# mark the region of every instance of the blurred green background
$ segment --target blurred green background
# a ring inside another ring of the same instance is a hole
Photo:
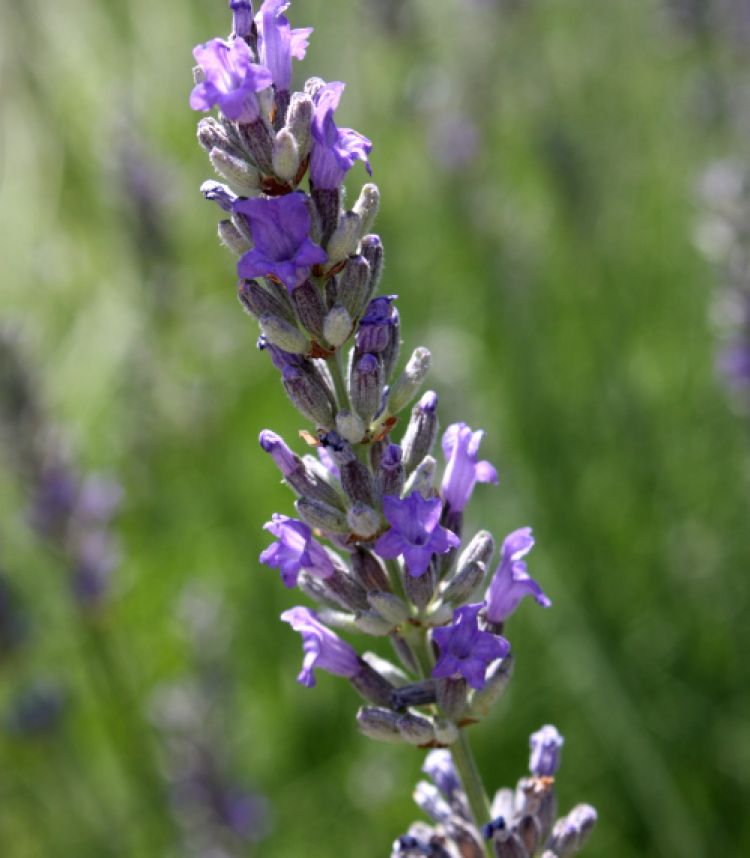
[[[488,430],[483,451],[501,470],[501,486],[477,489],[469,523],[503,534],[530,523],[538,537],[530,568],[554,602],[549,612],[524,604],[509,626],[518,666],[505,702],[471,735],[485,780],[493,788],[512,783],[526,770],[528,733],[550,721],[567,737],[558,788],[563,809],[582,799],[597,805],[601,822],[585,854],[613,858],[750,854],[749,512],[749,419],[737,414],[713,370],[716,341],[708,315],[717,276],[693,246],[696,179],[716,155],[746,156],[743,92],[747,43],[729,18],[727,4],[682,3],[682,16],[649,0],[440,0],[295,0],[292,24],[316,27],[307,59],[295,73],[348,81],[339,119],[374,140],[373,169],[384,199],[378,224],[388,254],[383,290],[399,295],[405,343],[433,349],[443,425],[459,419]],[[122,554],[110,603],[90,632],[71,602],[60,558],[37,541],[26,524],[24,487],[9,456],[0,456],[0,568],[15,590],[29,630],[24,644],[0,662],[0,854],[12,858],[163,855],[382,856],[417,813],[409,797],[423,753],[366,741],[355,729],[356,696],[345,683],[324,674],[313,692],[296,685],[300,642],[277,617],[299,598],[256,561],[272,511],[289,512],[292,498],[257,445],[258,430],[270,426],[291,440],[300,428],[269,361],[255,351],[256,326],[236,305],[233,260],[215,241],[216,212],[196,190],[211,171],[193,133],[197,116],[188,107],[193,45],[229,31],[223,0],[152,3],[145,0],[25,0],[0,6],[2,112],[0,270],[2,324],[17,331],[46,409],[82,470],[109,471],[124,485],[126,501],[118,523]],[[265,795],[272,808],[270,833],[258,848],[232,841],[224,851],[190,852],[170,814],[159,772],[169,761],[169,740],[150,729],[164,694],[197,687],[210,711],[186,704],[231,778]],[[63,689],[63,714],[48,730],[11,730],[16,703],[41,681]],[[365,178],[360,166],[349,175],[352,194]]]

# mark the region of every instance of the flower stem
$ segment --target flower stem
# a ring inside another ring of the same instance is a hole
[[[450,747],[451,755],[464,789],[477,830],[481,832],[482,825],[490,821],[491,813],[489,800],[486,793],[472,752],[464,730],[459,730],[459,740]],[[489,844],[486,847],[488,856],[492,855]]]
[[[341,361],[341,349],[337,349],[335,353],[327,362],[334,383],[336,398],[339,406],[339,410],[346,410],[349,406],[349,401],[346,383],[344,377],[344,373]]]

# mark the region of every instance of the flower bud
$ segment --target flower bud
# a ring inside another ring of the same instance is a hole
[[[403,454],[404,467],[407,473],[413,470],[422,460],[425,456],[431,453],[438,432],[437,406],[438,398],[434,391],[427,391],[413,408],[410,420],[401,443]]]
[[[231,213],[233,209],[233,204],[237,197],[227,185],[211,180],[207,180],[201,184],[200,191],[206,200],[214,202],[225,212]]]
[[[272,152],[272,161],[274,172],[278,178],[288,183],[296,176],[300,163],[300,158],[296,138],[288,129],[282,128],[275,136]]]
[[[390,682],[381,675],[378,671],[365,661],[360,659],[361,666],[360,671],[350,678],[350,682],[361,695],[368,701],[379,706],[388,706],[394,689]]]
[[[382,273],[384,258],[383,246],[379,236],[373,234],[364,236],[361,242],[360,252],[364,259],[368,262],[370,269],[370,280],[368,286],[368,298],[377,291]]]
[[[388,399],[388,410],[391,415],[395,415],[411,401],[426,378],[430,366],[431,356],[429,350],[423,347],[418,347],[414,351],[402,373],[391,387]]]
[[[373,553],[357,545],[351,556],[351,562],[354,575],[367,591],[390,591],[390,583],[388,575],[381,562]]]
[[[361,221],[361,235],[365,235],[371,231],[373,225],[378,212],[380,201],[380,193],[378,187],[373,183],[367,183],[362,188],[359,196],[353,208],[354,213],[358,215]]]
[[[383,637],[389,634],[392,629],[392,624],[374,611],[364,611],[356,615],[354,622],[358,630],[364,633],[372,636]]]
[[[441,745],[446,746],[450,745],[457,741],[459,737],[459,731],[455,724],[451,721],[446,719],[437,719],[435,723],[435,733],[436,739]]]
[[[459,556],[458,565],[459,572],[465,566],[475,562],[481,563],[486,567],[490,563],[495,547],[494,539],[491,533],[485,530],[478,531]]]
[[[252,244],[241,234],[231,220],[221,220],[218,226],[218,236],[221,243],[236,255],[241,256],[252,248]]]
[[[595,809],[589,805],[581,804],[575,807],[567,816],[561,819],[554,825],[551,838],[547,845],[558,858],[566,858],[579,852],[583,847],[597,820],[597,815]]]
[[[280,299],[270,291],[262,286],[255,280],[241,280],[238,285],[238,297],[241,304],[246,311],[257,319],[267,316],[272,316],[284,319],[296,328],[296,322],[288,304]]]
[[[387,708],[365,706],[360,708],[356,716],[359,730],[368,737],[376,740],[402,744],[404,740],[399,732],[397,724],[399,716]]]
[[[291,97],[290,105],[287,113],[286,128],[296,141],[298,156],[301,161],[310,153],[312,140],[311,133],[311,124],[313,113],[313,105],[312,98],[308,94],[294,92]]]
[[[352,365],[349,386],[350,400],[355,411],[362,419],[365,425],[369,426],[380,406],[381,396],[383,388],[382,366],[377,357],[371,354],[365,354]]]
[[[402,685],[393,690],[391,697],[391,707],[398,711],[403,711],[410,707],[430,705],[435,704],[437,699],[436,688],[436,681],[430,678],[419,682]]]
[[[261,114],[257,119],[247,124],[242,124],[240,128],[244,141],[247,145],[252,155],[258,170],[269,176],[273,172],[272,155],[272,147],[273,143],[270,130],[264,118]]]
[[[471,595],[482,585],[486,572],[485,564],[473,561],[460,568],[458,572],[450,582],[442,593],[441,598],[443,602],[456,606],[471,601]]]
[[[298,328],[277,315],[265,314],[259,320],[263,334],[268,342],[289,353],[303,355],[308,353],[311,348],[311,342]]]
[[[197,123],[197,137],[200,144],[209,154],[213,148],[220,148],[226,150],[230,145],[226,131],[215,117],[204,117]]]
[[[355,253],[360,240],[361,230],[361,221],[359,215],[352,211],[347,211],[340,218],[337,225],[330,238],[326,247],[329,263],[333,265]]]
[[[316,377],[295,367],[288,366],[281,372],[281,381],[291,402],[300,414],[320,429],[327,429],[333,426],[333,410],[330,397],[323,386]]]
[[[223,148],[215,147],[209,151],[209,160],[216,171],[229,185],[236,194],[248,197],[257,195],[260,190],[260,176],[257,169],[244,160],[229,153]]]
[[[430,719],[415,712],[408,712],[399,717],[397,721],[397,727],[402,737],[410,744],[418,746],[426,745],[434,741],[435,737],[433,723]]]
[[[348,259],[339,280],[337,295],[339,301],[353,318],[357,317],[362,311],[371,293],[370,286],[370,266],[361,254]]]
[[[436,583],[434,564],[431,563],[428,567],[424,574],[417,576],[410,574],[404,575],[404,587],[406,594],[415,606],[420,610],[425,609],[432,599],[435,591]]]
[[[405,484],[402,494],[405,497],[409,495],[414,491],[419,491],[425,499],[432,494],[437,468],[437,461],[431,456],[426,456],[413,472]]]
[[[407,620],[410,614],[408,606],[401,598],[390,592],[376,591],[371,591],[367,593],[367,599],[371,607],[385,619],[391,622],[394,626],[398,626]]]
[[[442,712],[453,721],[459,720],[465,713],[467,709],[467,701],[468,697],[466,680],[461,676],[460,678],[450,678],[438,679],[436,685],[438,703]]]
[[[352,319],[348,311],[340,304],[335,304],[324,318],[323,331],[325,341],[335,348],[339,348],[349,337],[352,331],[353,323]]]
[[[508,655],[498,663],[492,666],[487,674],[485,684],[481,690],[473,692],[470,704],[469,714],[473,717],[482,718],[486,716],[491,708],[504,694],[512,675],[514,661],[512,655]]]
[[[295,503],[296,510],[305,523],[314,528],[335,533],[347,533],[349,529],[346,516],[342,511],[323,502],[304,497],[300,497]]]
[[[380,459],[377,476],[379,492],[381,496],[390,495],[399,497],[403,488],[404,480],[404,471],[402,463],[402,450],[397,444],[389,444]]]
[[[316,207],[321,226],[321,246],[327,249],[330,258],[330,250],[326,247],[339,221],[340,199],[340,189],[330,189],[312,187],[311,192],[311,197]]]
[[[381,519],[380,515],[376,510],[362,502],[356,502],[349,511],[347,515],[349,526],[353,534],[365,540],[370,539],[376,535],[381,526]]]
[[[365,432],[365,428],[364,424],[359,416],[347,410],[337,412],[336,419],[336,429],[340,435],[352,444],[356,444],[360,442],[364,436]]]
[[[306,280],[294,289],[291,296],[298,317],[302,325],[318,340],[324,339],[324,321],[326,314],[326,308],[319,289],[310,280]]]
[[[372,507],[375,503],[375,496],[373,479],[368,468],[355,457],[340,466],[341,484],[346,495],[353,504],[359,502]],[[380,523],[379,516],[375,528],[376,533]],[[357,534],[365,535],[363,531],[355,530]]]

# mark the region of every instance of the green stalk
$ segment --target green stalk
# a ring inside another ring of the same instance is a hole
[[[349,408],[349,399],[341,359],[341,349],[339,348],[332,357],[327,360],[327,364],[330,372],[333,379],[336,397],[339,406],[339,410],[344,410]]]

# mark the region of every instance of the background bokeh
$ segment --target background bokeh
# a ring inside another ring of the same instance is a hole
[[[497,535],[530,523],[538,537],[530,568],[555,602],[550,612],[525,604],[509,625],[518,668],[504,703],[472,736],[484,777],[492,787],[514,782],[526,767],[528,733],[550,721],[567,737],[559,788],[563,808],[583,799],[597,805],[601,821],[586,854],[612,857],[738,855],[750,853],[749,514],[750,423],[715,375],[716,334],[710,312],[720,275],[695,248],[698,178],[715,157],[747,157],[745,4],[592,0],[295,0],[292,23],[316,27],[308,56],[296,74],[347,80],[341,119],[374,139],[373,172],[384,198],[378,225],[388,254],[384,290],[399,295],[405,342],[432,348],[443,423],[461,420],[488,430],[483,450],[501,471],[501,486],[477,489],[471,517]],[[422,752],[367,742],[353,725],[357,700],[347,684],[324,674],[314,692],[296,685],[300,641],[277,617],[297,599],[257,559],[272,511],[289,511],[291,498],[255,439],[264,426],[293,438],[300,427],[269,362],[255,352],[256,325],[237,307],[232,259],[215,241],[216,212],[196,190],[209,173],[188,105],[192,45],[229,30],[229,16],[222,0],[26,0],[0,6],[2,145],[0,153],[0,314],[4,329],[14,331],[47,418],[81,471],[113,474],[126,493],[117,526],[121,556],[107,604],[91,620],[70,599],[64,559],[27,525],[28,491],[10,445],[0,459],[0,572],[14,596],[0,594],[0,620],[23,625],[22,644],[0,647],[0,853],[10,858],[173,855],[383,856],[416,813],[410,799]],[[259,846],[232,835],[220,851],[189,852],[170,781],[185,744],[180,733],[199,734],[227,780],[253,795],[252,828],[267,835]],[[353,193],[365,178],[360,166],[348,179]]]

